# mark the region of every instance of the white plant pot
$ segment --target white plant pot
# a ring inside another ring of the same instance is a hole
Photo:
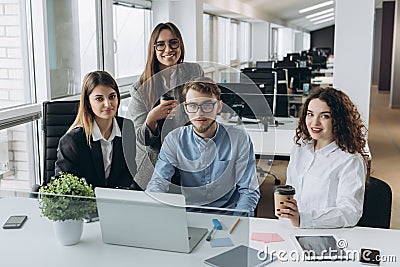
[[[83,232],[83,220],[68,220],[64,221],[57,221],[53,222],[53,227],[56,237],[57,241],[62,245],[67,246],[78,244],[80,240]]]

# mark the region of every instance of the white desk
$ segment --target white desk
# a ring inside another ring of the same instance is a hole
[[[324,87],[329,86],[333,86],[333,77],[331,76],[319,76],[311,79],[311,84],[314,85],[318,85]]]
[[[102,244],[99,222],[84,225],[84,232],[81,242],[75,246],[65,247],[60,245],[56,242],[51,223],[45,218],[39,216],[40,212],[37,204],[37,200],[21,198],[5,198],[0,200],[0,222],[3,223],[10,215],[25,214],[29,217],[22,229],[14,230],[8,230],[0,229],[0,257],[1,266],[21,267],[26,266],[61,267],[68,266],[94,266],[98,267],[107,266],[175,266],[179,267],[198,266],[206,266],[203,262],[207,258],[229,249],[230,248],[210,248],[210,244],[203,239],[191,254],[187,254]],[[231,236],[226,230],[218,231],[214,237],[223,237],[230,236],[235,245],[248,243],[250,232],[277,232],[286,240],[284,242],[272,243],[268,244],[269,249],[290,251],[295,248],[290,239],[290,235],[311,233],[328,234],[334,234],[339,237],[346,239],[351,249],[359,249],[363,247],[380,249],[382,255],[395,255],[398,263],[381,263],[381,266],[397,266],[400,259],[400,251],[398,244],[400,237],[400,231],[368,228],[331,229],[321,230],[315,230],[297,229],[282,221],[267,219],[250,218],[242,220]],[[224,229],[228,229],[233,224],[235,217],[220,216],[204,214],[188,214],[188,221],[190,226],[198,226],[211,228],[211,218],[219,217]],[[339,265],[354,266],[361,266],[360,262],[324,262],[323,266],[328,265],[335,266]],[[264,249],[264,243],[250,241],[250,246],[259,249]],[[308,262],[296,262],[297,265],[321,266],[322,263]],[[271,266],[287,265],[296,263],[276,261]]]
[[[268,127],[268,132],[264,132],[263,125],[259,124],[244,123],[243,126],[248,133],[253,143],[255,154],[262,155],[290,156],[291,150],[294,144],[295,129],[297,126],[298,118],[281,118],[277,117],[276,120],[283,124],[276,127]],[[218,119],[222,124],[234,125],[234,123],[227,123]]]

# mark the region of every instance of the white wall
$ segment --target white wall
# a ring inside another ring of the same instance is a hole
[[[369,118],[370,91],[371,81],[372,55],[375,0],[336,0],[335,15],[335,60],[334,87],[338,88],[347,93],[352,100],[357,106],[366,125],[368,126]],[[357,16],[354,15],[356,11]]]
[[[311,47],[311,37],[310,33],[303,33],[303,50],[309,50]]]
[[[256,23],[252,23],[252,60],[253,62],[258,61],[264,61],[269,60],[269,50],[270,52],[269,46],[269,42],[270,24],[266,22],[254,22]]]
[[[278,60],[282,60],[284,56],[288,53],[290,53],[294,51],[294,50],[293,29],[285,27],[283,27],[278,29]]]
[[[203,38],[202,40],[203,32],[203,0],[152,0],[153,18],[153,23],[154,27],[161,22],[165,23],[169,21],[175,24],[180,29],[185,45],[185,61],[201,61],[203,58]]]
[[[294,31],[294,51],[292,52],[300,52],[305,49],[303,49],[303,45],[304,41],[303,32]]]

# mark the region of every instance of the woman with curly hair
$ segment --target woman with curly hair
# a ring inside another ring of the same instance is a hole
[[[362,216],[366,174],[366,165],[364,159],[364,149],[366,142],[364,134],[366,129],[355,106],[347,95],[341,91],[333,88],[318,89],[311,94],[305,102],[301,111],[295,138],[296,144],[291,153],[287,173],[287,185],[292,185],[296,191],[295,197],[282,203],[287,207],[278,211],[279,217],[290,219],[292,225],[302,228],[326,228],[349,227],[355,226]]]

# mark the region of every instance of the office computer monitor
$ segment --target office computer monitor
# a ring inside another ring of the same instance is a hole
[[[256,68],[261,69],[259,68],[264,69],[264,68],[268,69],[273,69],[274,67],[274,63],[276,62],[272,61],[256,61]]]
[[[278,61],[276,65],[276,68],[297,68],[297,62],[293,61]]]
[[[331,53],[332,49],[329,47],[319,47],[317,48],[316,49],[316,50],[320,56],[324,56],[328,57]]]
[[[274,100],[274,94],[272,90],[270,93],[263,93],[255,84],[245,83],[220,83],[218,85],[222,92],[221,98],[224,104],[222,112],[227,112],[232,113],[233,110],[238,116],[246,118],[256,119],[260,119],[273,116]]]
[[[312,59],[312,68],[315,69],[326,68],[326,62],[327,58],[324,56],[313,56]]]
[[[310,57],[308,56],[301,56],[297,58],[298,64],[299,62],[298,67],[301,68],[305,68],[309,67],[309,66],[311,62]]]
[[[311,78],[312,74],[311,69],[307,68],[294,68],[288,70],[289,81],[291,81],[290,87],[292,88],[294,94],[295,93],[302,92],[304,82],[305,83],[310,84],[311,82]]]
[[[287,57],[289,57],[290,61],[297,61],[297,59],[301,56],[300,53],[289,53],[288,52]]]
[[[261,69],[257,68],[244,68],[246,69],[242,69],[242,75],[240,75],[240,83],[253,84],[253,83],[258,86],[262,93],[273,93],[273,91],[276,85],[276,71],[272,69],[262,68]]]

